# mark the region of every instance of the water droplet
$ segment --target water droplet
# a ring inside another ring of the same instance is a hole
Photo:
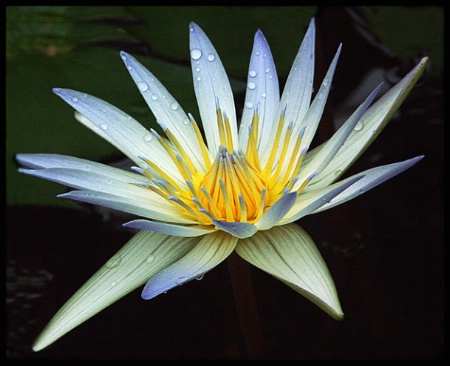
[[[181,276],[176,280],[176,284],[181,285],[186,281],[186,277],[185,276]]]
[[[255,89],[256,86],[255,83],[251,82],[249,82],[247,86],[248,86],[248,88],[252,90]]]
[[[324,79],[323,84],[325,86],[327,86],[329,82],[329,80],[328,79]]]
[[[98,126],[103,130],[107,130],[108,129],[108,125],[105,123],[103,123]]]
[[[202,280],[204,276],[204,274],[202,274],[198,276],[194,279],[198,280]]]
[[[87,94],[83,94],[83,98],[87,98]]]
[[[117,282],[116,281],[112,281],[111,284],[112,288],[113,287],[117,285]]]
[[[127,65],[127,69],[130,70],[132,70],[134,68],[132,67],[133,66]]]
[[[196,72],[200,72],[200,68],[198,67],[194,70],[196,70]]]
[[[173,102],[170,104],[170,108],[175,111],[176,110],[177,110],[179,105],[178,104],[177,102]]]
[[[197,60],[201,58],[202,54],[202,51],[200,49],[194,48],[196,49],[192,49],[190,55],[191,53],[191,56],[193,60]]]
[[[88,171],[91,170],[91,166],[89,164],[85,164],[84,166],[84,170]]]
[[[256,77],[257,74],[256,71],[252,70],[250,70],[248,74],[249,74],[249,76],[253,78]]]
[[[318,100],[321,100],[323,98],[323,94],[321,93],[320,92],[317,96]]]
[[[264,94],[263,92],[261,96],[264,98],[268,97],[267,96],[267,93],[264,92]]]
[[[186,125],[187,125],[191,122],[187,119],[186,119],[182,122]]]
[[[158,99],[158,95],[154,94],[151,96],[151,99],[155,101]]]
[[[144,137],[144,141],[148,142],[152,140],[153,136],[150,132],[148,135],[147,133]]]
[[[355,125],[354,129],[355,131],[359,131],[362,130],[362,129],[364,126],[362,122],[361,121],[357,121],[359,122]]]
[[[207,58],[209,62],[210,61],[214,61],[215,57],[215,55],[213,54],[209,54]]]
[[[252,102],[248,101],[246,102],[245,103],[245,107],[249,108],[253,108],[254,104]]]
[[[270,72],[270,68],[266,68],[265,71],[265,73],[269,73]]]
[[[260,54],[259,50],[258,52],[257,50],[256,55],[259,56]]]
[[[122,259],[119,257],[114,257],[107,261],[108,262],[104,265],[108,268],[114,268],[119,266],[121,262]]]
[[[137,81],[137,85],[141,93],[142,93],[146,92],[149,88],[148,84],[146,82],[142,81],[138,82]]]
[[[201,81],[201,77],[197,76],[199,77],[196,77],[196,79],[198,82]]]
[[[151,263],[154,262],[155,258],[155,256],[153,255],[149,255],[146,260],[147,263]]]
[[[74,103],[78,102],[78,98],[76,97],[72,97],[72,99],[71,99],[73,103]]]

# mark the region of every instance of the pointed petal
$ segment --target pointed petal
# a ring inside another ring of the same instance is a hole
[[[30,168],[36,169],[55,168],[66,168],[84,171],[93,171],[106,176],[111,176],[124,181],[131,181],[136,180],[136,173],[123,170],[104,164],[70,156],[55,154],[17,154],[16,159],[19,163]],[[139,177],[144,178],[141,176],[137,176]]]
[[[85,283],[64,305],[51,320],[34,343],[33,350],[38,351],[46,347],[79,325],[146,282],[151,276],[178,260],[193,248],[199,239],[194,238],[185,238],[173,237],[162,234],[145,231],[140,231]]]
[[[101,204],[97,193],[111,197],[119,197],[117,202],[133,202],[137,203],[137,210],[130,212],[119,205],[113,207],[119,210],[135,214],[141,214],[145,217],[149,217],[160,220],[165,218],[171,221],[178,221],[177,217],[181,216],[179,211],[174,208],[169,202],[151,190],[139,186],[133,183],[141,181],[148,181],[147,178],[138,174],[125,172],[119,169],[96,163],[88,162],[77,169],[65,168],[51,168],[36,170],[19,168],[18,171],[25,174],[45,179],[65,185],[69,187],[91,192],[87,195],[74,195],[74,193],[59,195],[59,197],[74,199],[85,197],[88,199],[83,201],[97,204]],[[26,162],[30,157],[24,160],[20,155],[18,161]],[[42,158],[35,159],[31,158],[32,161],[42,161]],[[70,162],[70,159],[65,159],[66,163]],[[92,199],[96,199],[95,203]]]
[[[247,81],[247,87],[243,113],[239,131],[239,149],[246,151],[249,130],[255,112],[257,112],[259,120],[258,137],[258,150],[261,152],[266,151],[269,138],[271,132],[275,121],[275,114],[280,98],[278,78],[274,62],[270,48],[262,32],[258,30],[255,35],[254,39],[254,43],[251,56]]]
[[[311,301],[335,319],[342,319],[343,315],[334,282],[328,269],[318,249],[308,234],[296,224],[291,224],[282,227],[278,226],[266,231],[260,231],[251,238],[240,240],[235,250],[243,259],[280,280]]]
[[[162,293],[202,275],[214,268],[229,256],[234,249],[237,242],[238,238],[219,231],[205,236],[204,236],[193,249],[179,260],[171,265],[165,268],[150,279],[145,286],[142,293],[142,298],[147,300],[153,298]]]
[[[59,198],[65,198],[102,206],[118,210],[139,216],[155,220],[183,224],[196,224],[197,222],[181,215],[179,211],[174,207],[170,208],[157,205],[157,194],[152,197],[155,201],[142,199],[130,198],[132,197],[114,195],[98,191],[84,191],[78,190],[58,195]]]
[[[215,49],[206,35],[198,25],[191,21],[189,28],[190,30],[190,45],[191,59],[194,87],[203,126],[209,150],[214,154],[218,151],[220,143],[216,111],[216,99],[218,99],[222,112],[225,112],[229,119],[234,148],[237,148],[238,141],[236,115],[234,99],[229,81],[221,61]]]
[[[321,150],[315,155],[313,159],[308,162],[308,164],[304,164],[302,169],[300,172],[298,181],[294,188],[295,189],[301,186],[305,180],[313,173],[323,171],[344,144],[346,140],[360,121],[361,118],[380,90],[381,85],[379,85],[366,99],[356,110],[350,117],[339,129],[325,144]],[[320,172],[314,179],[311,184],[320,176]]]
[[[237,222],[230,222],[215,220],[213,220],[214,224],[217,228],[238,238],[245,238],[250,236],[256,233],[257,229],[255,225],[247,223]]]
[[[141,230],[147,230],[155,232],[159,232],[165,234],[174,236],[191,237],[201,236],[207,234],[211,233],[215,231],[214,227],[201,225],[192,225],[188,226],[182,225],[176,225],[153,221],[146,220],[142,219],[137,219],[123,224],[124,227],[129,227]]]
[[[302,139],[299,151],[300,152],[305,148],[309,147],[314,137],[321,119],[332,84],[333,79],[342,47],[340,44],[325,76],[315,97],[304,117],[300,120],[295,121],[295,124],[293,132],[293,136],[297,136],[302,128],[305,128]],[[291,145],[288,150],[288,157],[292,152],[296,141],[292,138]],[[284,162],[287,166],[288,161]]]
[[[380,184],[397,175],[414,165],[425,156],[418,156],[401,162],[400,162],[377,167],[362,172],[358,175],[364,174],[364,177],[334,198],[331,201],[320,207],[312,213],[315,213],[329,209],[348,201],[366,192]],[[346,179],[346,181],[351,179],[355,176],[353,176]]]
[[[299,194],[296,201],[289,212],[280,221],[277,225],[282,225],[293,222],[317,210],[324,205],[329,202],[335,197],[363,178],[363,175],[358,175],[350,179],[339,182],[329,186],[312,191],[305,192],[303,191]]]
[[[152,111],[157,120],[161,121],[175,136],[183,148],[189,155],[192,159],[194,164],[199,171],[202,171],[203,162],[201,150],[199,143],[192,125],[184,111],[175,99],[151,72],[149,71],[132,56],[122,51],[121,56],[129,72],[139,89],[147,104]]]
[[[138,156],[146,156],[171,175],[178,178],[182,183],[183,181],[179,172],[175,165],[166,152],[153,135],[134,119],[117,108],[106,102],[93,96],[68,89],[53,88],[53,92],[79,112],[75,114],[77,120],[95,132],[100,136],[116,147],[137,164],[142,165],[142,161]]]
[[[352,165],[374,140],[387,124],[411,90],[423,72],[429,58],[425,57],[398,83],[393,87],[370,107],[362,117],[360,121],[360,127],[352,131],[345,144],[338,152],[327,167],[324,169],[306,189],[313,188],[323,187],[335,181]],[[306,165],[324,146],[323,144],[306,155],[304,162]]]
[[[297,196],[297,192],[292,192],[285,195],[281,198],[271,207],[269,209],[255,225],[258,230],[268,230],[274,226],[287,214],[294,204],[296,200]]]

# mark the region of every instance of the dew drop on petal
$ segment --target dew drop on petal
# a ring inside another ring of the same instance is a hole
[[[267,96],[267,93],[264,92],[264,94],[263,92],[261,96],[264,98],[268,97]]]
[[[177,102],[173,102],[170,104],[170,108],[175,111],[176,110],[177,110],[179,105],[178,104]]]
[[[112,281],[111,284],[112,288],[113,287],[117,285],[117,282],[116,281]]]
[[[266,68],[265,71],[265,73],[269,73],[270,72],[270,68]]]
[[[357,121],[359,122],[355,125],[354,129],[355,131],[359,131],[362,130],[362,129],[364,126],[362,122],[361,121]]]
[[[149,263],[150,263],[154,262],[155,258],[155,257],[154,255],[150,255],[146,258],[146,262]]]
[[[78,98],[76,97],[72,97],[72,99],[71,99],[73,103],[74,103],[78,102]]]
[[[84,166],[84,170],[88,171],[91,170],[91,166],[89,164],[85,164]]]
[[[197,76],[199,77],[196,77],[196,79],[198,82],[201,81],[201,77]]]
[[[249,74],[249,76],[253,78],[256,77],[257,74],[256,71],[252,70],[250,70],[248,74]]]
[[[155,94],[154,93],[151,97],[152,100],[156,101],[158,98],[159,97]]]
[[[200,72],[200,68],[198,67],[194,70],[196,70],[196,72]]]
[[[256,89],[254,88],[256,87],[255,83],[251,82],[249,82],[248,85],[247,85],[250,90]]]
[[[213,54],[209,54],[207,58],[209,62],[210,61],[214,61],[215,59],[215,55]]]
[[[245,107],[250,108],[248,109],[253,108],[254,104],[252,102],[248,101],[246,102],[245,103]]]
[[[194,48],[196,49],[192,49],[190,53],[193,60],[197,60],[200,59],[202,55],[202,51],[200,49]]]
[[[138,82],[137,81],[137,85],[141,93],[146,92],[149,88],[148,84],[146,82],[142,81]]]
[[[115,268],[119,266],[121,262],[122,259],[119,257],[115,257],[117,258],[112,258],[106,262],[105,267],[110,268]]]
[[[202,274],[198,276],[194,279],[198,280],[202,280],[204,276],[204,274]]]
[[[98,126],[103,130],[107,130],[108,129],[108,125],[105,123],[103,123]]]
[[[148,135],[147,133],[144,137],[144,141],[148,142],[152,140],[153,136],[150,132]]]
[[[178,285],[182,285],[185,280],[186,282],[186,277],[184,276],[180,276],[176,281],[176,282]]]
[[[190,123],[191,122],[187,119],[186,119],[182,122],[186,125],[189,125]]]

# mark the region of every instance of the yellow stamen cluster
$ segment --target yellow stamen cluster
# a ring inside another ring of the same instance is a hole
[[[161,124],[168,139],[161,137],[156,131],[152,131],[177,167],[186,184],[182,185],[167,174],[160,166],[148,159],[144,159],[150,168],[142,172],[151,179],[153,183],[145,186],[173,203],[184,215],[204,225],[212,225],[214,220],[233,222],[256,223],[270,207],[287,192],[291,191],[296,181],[304,154],[299,152],[303,129],[296,138],[292,151],[287,154],[294,130],[291,122],[284,131],[284,110],[280,117],[272,148],[265,164],[262,166],[257,146],[258,126],[258,113],[256,108],[249,132],[247,147],[245,152],[235,150],[229,120],[222,111],[217,100],[217,121],[220,140],[219,150],[212,160],[197,124],[191,116],[191,123],[201,148],[205,171],[199,172],[190,158],[171,131]],[[304,186],[306,182],[296,191],[299,192]]]

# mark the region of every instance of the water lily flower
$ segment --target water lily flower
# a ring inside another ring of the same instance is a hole
[[[119,210],[136,215],[125,227],[138,229],[137,234],[67,301],[39,336],[32,348],[36,351],[43,349],[77,326],[143,284],[142,298],[149,299],[205,274],[221,263],[234,251],[246,261],[275,277],[314,303],[334,318],[341,320],[343,313],[332,277],[312,238],[296,223],[302,217],[328,209],[354,198],[409,168],[420,160],[422,156],[370,169],[344,179],[338,180],[383,129],[420,76],[427,61],[426,57],[396,85],[374,103],[378,86],[328,141],[313,149],[309,149],[323,112],[341,49],[340,45],[320,86],[313,99],[315,23],[312,18],[281,95],[275,66],[268,43],[260,30],[256,32],[250,60],[244,109],[238,126],[232,90],[219,56],[208,38],[196,23],[189,24],[190,52],[194,86],[200,114],[201,126],[191,114],[187,114],[160,82],[131,55],[121,51],[122,60],[165,135],[144,127],[124,112],[102,100],[78,91],[56,88],[53,92],[74,108],[77,120],[114,145],[136,164],[131,172],[79,158],[53,154],[17,154],[17,162],[28,168],[19,168],[20,172],[60,183],[76,189],[58,196]]]

